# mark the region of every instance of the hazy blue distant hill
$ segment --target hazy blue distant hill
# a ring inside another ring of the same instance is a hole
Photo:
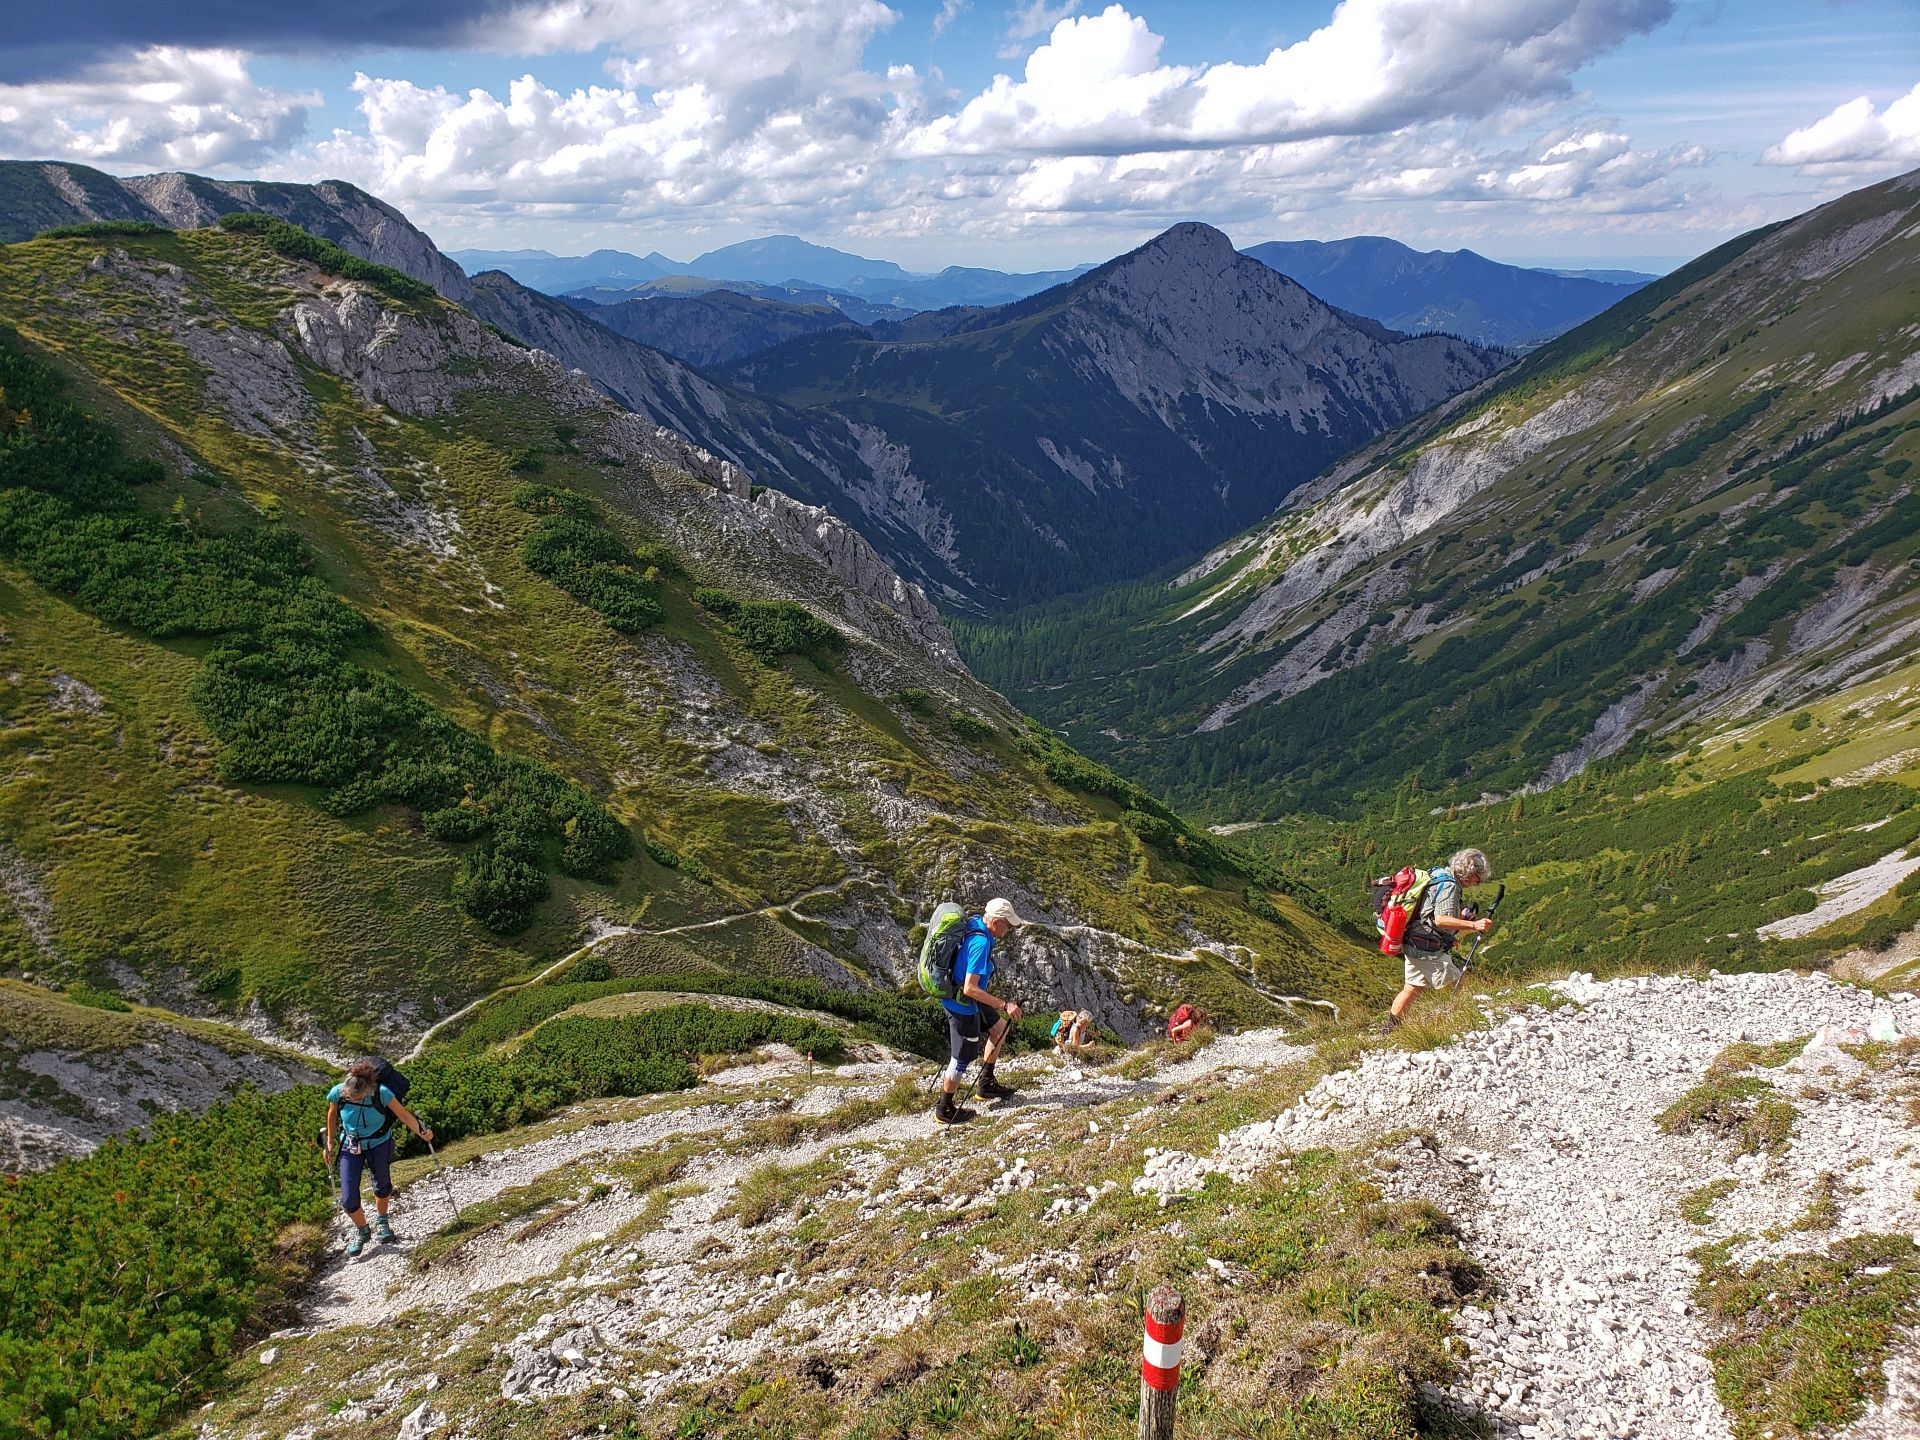
[[[1609,308],[1645,283],[1614,284],[1502,264],[1470,251],[1420,252],[1385,237],[1358,237],[1332,242],[1268,242],[1248,247],[1242,252],[1291,277],[1324,300],[1406,332],[1443,331],[1486,344],[1519,347],[1538,345]]]
[[[832,287],[847,287],[850,282],[864,279],[895,283],[912,279],[908,272],[892,262],[872,259],[808,242],[792,235],[777,235],[737,243],[706,252],[682,268],[687,273],[717,278],[751,280],[779,284],[801,281]]]
[[[715,280],[700,276],[671,274],[630,286],[589,286],[559,293],[563,299],[587,301],[597,305],[614,305],[625,301],[664,298],[687,298],[725,291],[797,306],[829,305],[840,311],[848,319],[860,325],[902,320],[917,312],[913,309],[872,301],[846,291],[800,285],[777,285],[748,280]]]
[[[1540,270],[1544,273],[1570,279],[1584,279],[1606,284],[1640,287],[1657,281],[1661,276],[1650,272],[1628,269],[1572,269],[1548,267],[1523,267]]]
[[[577,296],[564,297],[596,321],[626,337],[702,367],[724,364],[751,356],[786,341],[832,329],[854,327],[847,314],[831,304],[799,304],[717,288],[704,294],[623,299],[607,305]]]
[[[446,252],[471,274],[490,269],[503,271],[522,283],[548,293],[560,293],[592,285],[620,288],[676,272],[680,265],[657,252],[644,256],[603,248],[584,256],[556,256],[544,250],[493,251],[472,249]]]

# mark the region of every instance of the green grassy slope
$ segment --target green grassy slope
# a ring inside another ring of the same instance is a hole
[[[1465,801],[1559,778],[1640,733],[1774,711],[1897,664],[1920,633],[1919,375],[1910,364],[1910,330],[1920,319],[1920,184],[1906,176],[1723,247],[1544,348],[1496,381],[1331,472],[1268,524],[1168,583],[1097,592],[964,631],[965,650],[983,674],[1101,758],[1221,820],[1253,820],[1295,810],[1377,815],[1410,771],[1439,800]]]
[[[1775,715],[1609,760],[1552,790],[1486,805],[1434,807],[1439,796],[1408,783],[1373,814],[1337,820],[1302,814],[1246,831],[1237,838],[1307,877],[1356,917],[1366,914],[1368,879],[1406,863],[1430,864],[1469,844],[1485,850],[1508,889],[1496,936],[1474,963],[1500,981],[1577,968],[1605,974],[1682,966],[1715,966],[1729,970],[1805,964],[1849,952],[1856,973],[1894,989],[1920,981],[1910,942],[1920,931],[1920,876],[1902,857],[1920,857],[1920,664],[1908,663],[1885,676]],[[1852,891],[1857,907],[1815,913],[1843,891]],[[1783,934],[1769,927],[1798,917],[1806,920]],[[1890,860],[1878,881],[1861,873]]]
[[[526,931],[502,938],[460,912],[450,893],[466,845],[433,839],[406,805],[330,814],[314,788],[223,780],[221,746],[192,695],[208,643],[115,625],[3,563],[0,813],[8,817],[9,904],[0,907],[0,963],[60,980],[83,977],[186,1010],[249,1011],[353,1043],[400,1039],[457,1004],[567,954],[600,922],[635,927],[616,959],[623,968],[776,968],[889,985],[915,915],[952,888],[974,901],[1005,887],[1048,916],[1123,936],[1035,938],[1040,972],[1148,1000],[1201,983],[1228,1009],[1274,1013],[1238,976],[1253,953],[1265,987],[1354,997],[1380,983],[1347,938],[1276,890],[1277,879],[1163,820],[1144,799],[1072,768],[971,677],[943,669],[906,623],[771,539],[759,508],[728,499],[639,444],[633,420],[436,300],[393,300],[278,255],[263,236],[211,230],[150,237],[36,241],[0,248],[0,321],[68,375],[72,392],[165,474],[139,489],[141,511],[214,536],[282,522],[305,544],[313,575],[372,624],[355,660],[505,753],[530,756],[597,795],[638,841],[635,857],[599,882],[559,874]],[[512,501],[530,480],[582,498],[623,546],[641,548],[661,623],[629,637],[527,564],[522,545],[544,519]],[[745,596],[794,599],[841,624],[847,647],[838,657],[762,661],[692,593],[711,581]],[[956,729],[956,710],[987,722]]]

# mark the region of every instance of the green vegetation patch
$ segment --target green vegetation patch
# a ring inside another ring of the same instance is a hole
[[[264,1097],[248,1088],[200,1115],[163,1113],[154,1118],[147,1139],[113,1139],[90,1156],[0,1183],[0,1236],[10,1280],[0,1291],[0,1434],[107,1440],[149,1432],[220,1382],[220,1367],[237,1342],[287,1320],[317,1256],[315,1225],[332,1204],[330,1180],[315,1140],[324,1112],[324,1087],[301,1086]],[[444,1143],[510,1128],[580,1100],[689,1088],[700,1056],[745,1051],[777,1039],[838,1060],[842,1037],[813,1021],[777,1014],[685,1005],[617,1019],[566,1018],[542,1026],[512,1057],[429,1057],[409,1065],[410,1104]],[[401,1130],[395,1154],[418,1142]]]
[[[625,634],[636,633],[661,622],[664,613],[657,596],[655,577],[645,559],[627,546],[600,522],[591,502],[576,494],[549,486],[522,485],[514,490],[514,504],[543,517],[522,544],[522,557],[530,569],[557,584],[577,600],[602,614],[613,628]]]
[[[833,627],[802,605],[786,600],[743,600],[718,587],[701,585],[693,590],[693,598],[700,607],[721,619],[748,650],[765,663],[773,664],[783,655],[804,655],[822,663],[845,648],[844,638]]]
[[[1655,1118],[1662,1133],[1686,1135],[1702,1132],[1733,1141],[1740,1153],[1777,1152],[1786,1147],[1799,1112],[1764,1079],[1754,1076],[1714,1076],[1692,1088]]]
[[[1708,1350],[1718,1392],[1737,1440],[1786,1440],[1832,1434],[1859,1416],[1885,1389],[1883,1363],[1897,1335],[1920,1322],[1920,1246],[1908,1235],[1866,1234],[1837,1242],[1824,1253],[1801,1253],[1741,1266],[1729,1261],[1730,1241],[1695,1252],[1701,1271],[1695,1298],[1725,1335]]]
[[[318,237],[286,221],[258,212],[234,212],[220,217],[217,223],[226,231],[257,235],[282,257],[307,262],[328,273],[369,285],[397,300],[419,306],[439,302],[439,295],[431,286],[390,267],[360,259],[330,241]]]
[[[605,878],[632,853],[631,835],[593,796],[543,763],[500,755],[397,680],[352,658],[375,643],[368,621],[312,573],[313,557],[291,530],[269,524],[215,535],[180,517],[161,518],[140,507],[137,488],[161,477],[157,463],[127,458],[115,432],[61,396],[59,377],[0,333],[0,555],[18,564],[35,582],[107,621],[156,639],[192,638],[212,641],[192,685],[192,700],[219,743],[222,777],[241,784],[287,782],[321,788],[324,808],[343,817],[398,803],[420,812],[429,836],[474,847],[462,858],[452,892],[464,910],[496,933],[512,934],[528,926],[554,867],[585,878]]]
[[[113,238],[137,238],[171,233],[168,227],[149,221],[122,219],[83,222],[55,227],[39,232],[34,239]]]
[[[1701,1227],[1709,1226],[1713,1221],[1713,1207],[1736,1188],[1736,1182],[1728,1178],[1722,1178],[1697,1187],[1681,1197],[1678,1208],[1682,1216],[1691,1224]]]

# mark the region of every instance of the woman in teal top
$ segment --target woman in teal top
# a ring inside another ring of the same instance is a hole
[[[387,1217],[392,1189],[390,1169],[393,1152],[392,1128],[396,1119],[429,1143],[433,1136],[388,1088],[378,1084],[375,1062],[361,1059],[349,1067],[344,1081],[329,1090],[325,1137],[326,1161],[331,1167],[337,1143],[340,1154],[341,1203],[356,1228],[347,1248],[350,1256],[359,1256],[371,1234],[360,1201],[360,1181],[365,1169],[373,1172],[377,1231],[383,1244],[396,1238]]]

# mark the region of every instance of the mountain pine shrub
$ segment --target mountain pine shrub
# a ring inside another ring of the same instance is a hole
[[[435,816],[430,835],[478,847],[463,858],[454,894],[468,914],[502,934],[525,929],[555,867],[586,878],[608,878],[633,849],[627,830],[593,797],[546,765],[499,754],[398,681],[351,658],[373,639],[369,623],[311,572],[311,556],[293,531],[269,524],[219,536],[141,507],[137,491],[165,475],[158,465],[126,456],[114,432],[62,396],[58,376],[24,351],[11,332],[0,332],[0,552],[35,581],[104,619],[155,639],[198,637],[214,641],[192,683],[191,699],[219,745],[216,760],[224,777],[236,783],[291,783],[319,788],[325,810],[344,816],[395,803]],[[643,580],[636,603],[659,613]]]

